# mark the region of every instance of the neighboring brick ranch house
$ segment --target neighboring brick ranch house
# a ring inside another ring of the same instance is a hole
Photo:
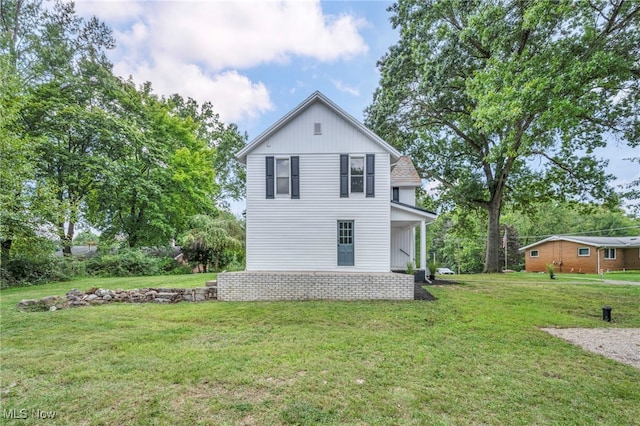
[[[425,226],[436,218],[435,214],[415,207],[415,188],[421,186],[421,180],[411,161],[319,92],[315,92],[246,146],[236,156],[246,167],[246,271],[218,274],[218,300],[358,299],[413,299],[414,276],[390,272],[396,269],[406,269],[409,262],[414,262],[423,275],[426,270]],[[416,259],[416,229],[420,230],[420,259]]]
[[[518,249],[525,252],[525,271],[530,272],[546,272],[546,265],[553,264],[557,273],[598,273],[602,271],[640,270],[640,236],[624,237],[594,237],[572,236],[553,236]]]

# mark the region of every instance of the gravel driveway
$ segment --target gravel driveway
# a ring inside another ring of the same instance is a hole
[[[543,328],[541,329],[555,336],[563,339],[584,349],[633,366],[640,369],[640,329],[604,328],[591,329],[581,328]]]

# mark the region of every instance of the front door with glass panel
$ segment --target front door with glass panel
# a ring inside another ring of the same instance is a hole
[[[337,237],[338,241],[338,266],[354,266],[354,221],[338,221]]]

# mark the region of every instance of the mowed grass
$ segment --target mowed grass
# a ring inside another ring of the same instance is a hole
[[[286,424],[416,424],[638,424],[640,417],[640,370],[585,351],[540,331],[539,327],[640,327],[640,287],[628,285],[577,284],[530,274],[452,276],[463,284],[428,287],[439,300],[399,302],[208,302],[196,304],[115,304],[48,312],[22,313],[15,308],[19,299],[66,293],[67,289],[201,286],[205,282],[202,276],[91,280],[3,291],[1,295],[1,393],[4,423],[7,410],[28,410],[27,424],[41,423],[31,416],[31,410],[56,411],[56,418],[47,424],[136,425],[159,424],[271,425]],[[613,324],[601,321],[601,306],[612,305]]]

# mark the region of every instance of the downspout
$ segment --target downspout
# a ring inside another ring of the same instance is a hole
[[[600,252],[601,248],[599,246],[597,249],[597,270],[596,272],[599,276],[600,274],[600,269],[601,271],[600,264]]]

